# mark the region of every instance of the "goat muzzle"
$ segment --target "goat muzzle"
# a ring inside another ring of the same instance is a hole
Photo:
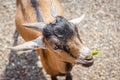
[[[80,51],[80,55],[79,56],[76,60],[77,65],[78,64],[81,64],[86,67],[89,67],[93,65],[94,61],[93,57],[89,48],[85,47],[83,47]]]

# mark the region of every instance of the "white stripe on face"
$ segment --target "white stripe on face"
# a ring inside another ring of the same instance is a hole
[[[80,57],[85,58],[87,56],[92,55],[90,54],[91,50],[87,47],[82,47],[80,50]]]

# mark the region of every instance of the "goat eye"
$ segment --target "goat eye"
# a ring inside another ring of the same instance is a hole
[[[54,44],[52,46],[53,49],[57,50],[58,48],[58,46]]]
[[[48,40],[48,41],[50,44],[54,49],[58,49],[58,47],[60,44],[60,40],[55,36],[51,36]]]

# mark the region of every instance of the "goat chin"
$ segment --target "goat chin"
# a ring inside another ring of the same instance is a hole
[[[92,60],[86,60],[78,58],[79,59],[75,60],[76,64],[80,64],[85,67],[89,67],[93,65],[94,61]]]

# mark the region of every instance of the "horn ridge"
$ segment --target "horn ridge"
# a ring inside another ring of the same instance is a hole
[[[50,12],[51,10],[51,14],[54,18],[55,17],[59,16],[59,14],[55,7],[53,0],[51,0],[51,6],[50,4],[51,9]]]
[[[85,14],[84,14],[80,17],[76,18],[69,21],[70,22],[74,24],[78,24],[85,18]]]

